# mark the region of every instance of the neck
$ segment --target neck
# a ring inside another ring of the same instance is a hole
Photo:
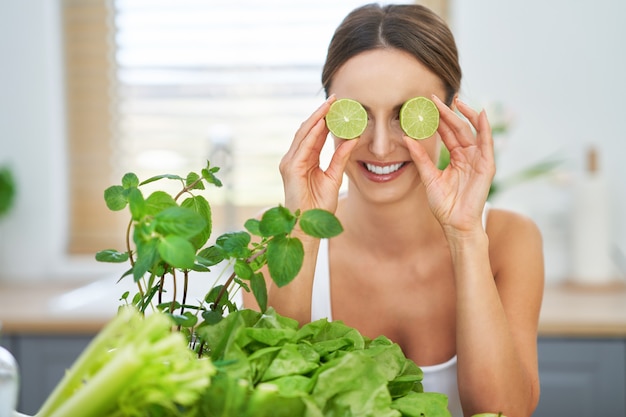
[[[364,201],[358,193],[349,193],[347,197],[341,201],[338,211],[338,215],[344,227],[346,236],[361,244],[396,253],[412,250],[418,246],[432,242],[434,238],[443,237],[441,226],[433,215],[424,196],[418,193],[401,201],[389,202],[376,202]]]

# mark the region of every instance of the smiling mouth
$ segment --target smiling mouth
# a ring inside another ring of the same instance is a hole
[[[397,171],[403,167],[407,163],[401,162],[403,163],[398,163],[382,166],[372,164],[368,163],[363,163],[364,166],[368,171],[377,175],[385,175],[393,173]]]

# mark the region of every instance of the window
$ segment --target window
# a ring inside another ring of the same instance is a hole
[[[71,156],[72,224],[70,248],[71,252],[93,252],[113,245],[119,247],[126,216],[107,212],[101,194],[107,186],[118,182],[125,172],[133,171],[142,179],[161,173],[183,174],[203,167],[207,159],[222,168],[219,175],[225,187],[206,190],[214,212],[214,224],[223,226],[217,233],[239,227],[262,208],[280,203],[283,195],[278,162],[288,147],[298,126],[324,99],[319,78],[327,46],[334,29],[349,10],[368,1],[358,0],[270,0],[263,2],[252,0],[208,1],[200,0],[65,0],[65,14],[69,129]]]

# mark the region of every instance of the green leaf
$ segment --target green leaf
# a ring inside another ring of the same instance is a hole
[[[177,175],[167,174],[164,174],[160,175],[154,176],[140,183],[140,185],[144,185],[163,179],[170,179],[183,181],[185,180],[181,177]]]
[[[299,224],[302,230],[308,235],[319,238],[330,238],[338,235],[343,231],[343,227],[335,215],[325,210],[319,209],[312,209],[303,212],[299,221]]]
[[[146,215],[152,216],[156,216],[160,212],[167,208],[172,207],[177,205],[174,199],[167,193],[163,191],[156,191],[149,195],[145,202],[145,211]]]
[[[244,224],[245,229],[253,235],[257,236],[261,236],[260,227],[260,220],[256,219],[248,219]]]
[[[222,183],[214,174],[220,169],[216,167],[213,168],[207,169],[206,168],[202,170],[202,176],[207,182],[216,186],[217,187],[222,187]]]
[[[104,192],[104,196],[105,202],[108,208],[113,211],[118,211],[123,210],[126,206],[128,202],[126,195],[125,188],[119,185],[115,185],[107,188]]]
[[[112,249],[103,250],[96,253],[95,259],[100,262],[119,263],[126,262],[129,258],[128,252],[120,252],[116,250]]]
[[[198,320],[196,316],[191,312],[186,312],[182,314],[167,314],[172,318],[176,325],[184,327],[191,327],[195,326]]]
[[[210,325],[213,325],[221,321],[223,318],[222,312],[217,310],[209,310],[204,312],[203,311],[202,316],[205,322]]]
[[[251,279],[254,274],[254,272],[247,262],[244,261],[240,259],[237,259],[234,266],[234,271],[236,275],[243,279],[247,279],[245,280]]]
[[[288,398],[308,396],[315,382],[312,379],[302,375],[291,375],[272,380],[271,384],[277,386],[280,394],[284,397],[288,397]]]
[[[198,252],[197,257],[197,261],[204,266],[208,267],[213,266],[218,264],[224,260],[224,255],[223,251],[219,248],[215,246],[210,246]]]
[[[258,273],[252,276],[250,280],[251,288],[253,294],[261,311],[264,312],[267,310],[267,306],[268,296],[265,279],[262,274]]]
[[[210,304],[215,302],[217,298],[223,287],[223,285],[217,285],[213,287],[212,287],[205,297],[205,302]]]
[[[277,236],[268,242],[267,251],[267,262],[270,275],[273,281],[280,287],[286,285],[293,280],[299,271],[302,265],[304,257],[304,250],[301,242],[296,238],[291,238],[283,236]]]
[[[246,412],[240,415],[243,417],[291,417],[309,415],[315,416],[309,413],[305,414],[306,408],[303,398],[298,396],[292,397],[283,396],[279,391],[279,387],[271,381],[258,384],[252,392],[249,398]],[[338,416],[340,414],[332,414]]]
[[[146,203],[141,192],[138,188],[132,188],[127,191],[127,196],[132,217],[133,220],[138,220],[142,218],[146,213]]]
[[[173,267],[183,269],[190,269],[194,267],[195,259],[195,249],[189,241],[177,235],[170,235],[161,239],[158,246],[159,254],[163,260]]]
[[[259,231],[263,237],[273,236],[290,233],[293,229],[296,223],[296,217],[286,208],[282,206],[278,206],[265,211],[262,216],[259,226]]]
[[[158,239],[149,239],[151,240],[135,242],[137,246],[137,255],[133,269],[133,276],[135,282],[139,281],[144,275],[147,272],[153,268],[160,259],[158,249]]]
[[[398,415],[389,413],[389,407],[391,403],[391,398],[387,390],[387,380],[378,367],[373,359],[368,357],[362,350],[349,352],[330,361],[320,367],[317,376],[317,382],[313,390],[313,395],[315,402],[326,410],[331,411],[330,415],[379,416]]]
[[[266,381],[281,377],[292,375],[304,375],[316,369],[319,365],[319,358],[311,348],[303,344],[286,343],[282,347],[263,375],[261,381]]]
[[[190,172],[187,176],[185,183],[186,187],[192,187],[189,189],[196,189],[203,190],[206,188],[205,187],[200,177],[197,173],[193,172]]]
[[[400,397],[392,402],[391,407],[401,412],[403,416],[410,417],[418,417],[425,416],[432,417],[449,417],[450,415],[449,411],[447,411],[448,400],[446,395],[432,392],[419,393],[413,392],[409,392],[406,396]]]
[[[138,178],[135,173],[130,172],[125,174],[122,179],[122,185],[124,189],[136,188],[139,186],[139,182]]]
[[[211,235],[212,231],[212,215],[211,208],[208,201],[202,196],[194,196],[184,200],[180,206],[189,209],[200,216],[205,221],[205,226],[201,229],[197,230],[197,234],[193,236],[190,240],[196,249],[201,248],[207,242]]]
[[[168,208],[162,211],[155,216],[156,230],[163,235],[168,235],[173,234],[185,238],[190,238],[194,236],[206,226],[205,220],[197,213],[190,209],[176,206]]]
[[[257,271],[261,268],[267,264],[267,259],[266,252],[267,251],[263,250],[261,252],[257,252],[255,257],[252,260],[248,261],[250,266],[251,267],[253,271]]]
[[[216,242],[216,246],[222,250],[226,257],[241,258],[246,258],[250,256],[250,251],[248,247],[252,237],[246,232],[241,231],[239,232],[234,232],[226,233],[217,238]]]

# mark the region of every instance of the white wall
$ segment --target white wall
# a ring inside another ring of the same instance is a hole
[[[460,51],[465,80],[463,92],[468,102],[479,103],[501,100],[515,116],[506,147],[499,152],[498,175],[503,176],[534,161],[554,156],[563,158],[560,180],[550,179],[512,189],[496,200],[497,204],[526,212],[538,222],[544,234],[548,280],[557,280],[568,274],[571,254],[569,250],[572,181],[583,173],[585,150],[592,144],[599,149],[602,168],[608,177],[612,191],[609,197],[612,229],[611,244],[626,253],[626,170],[626,135],[623,122],[626,108],[623,98],[626,94],[626,26],[622,23],[626,12],[626,2],[618,0],[600,0],[592,2],[580,0],[536,0],[514,1],[488,0],[453,0],[452,22]]]
[[[452,0],[453,28],[458,40],[465,75],[463,95],[472,104],[499,101],[510,107],[515,119],[507,147],[499,153],[499,176],[556,153],[566,159],[561,170],[574,177],[582,172],[584,148],[595,143],[600,149],[603,168],[609,176],[614,191],[611,196],[613,243],[626,253],[626,219],[618,214],[626,212],[626,172],[623,124],[626,64],[626,28],[621,21],[626,14],[626,2],[615,0],[599,0],[593,3],[580,0],[529,0],[516,2],[496,0]],[[62,73],[58,0],[0,0],[0,103],[0,163],[10,162],[20,183],[17,204],[10,216],[0,220],[0,280],[65,279],[101,273],[107,267],[89,260],[65,257],[67,192],[66,184]],[[557,281],[568,273],[569,199],[570,188],[567,181],[543,180],[513,189],[500,196],[496,204],[521,210],[536,219],[544,232],[549,280]]]
[[[0,66],[0,163],[12,166],[18,187],[16,203],[9,215],[0,219],[0,280],[31,281],[47,279],[78,279],[108,270],[108,266],[97,264],[92,257],[68,259],[65,254],[67,218],[66,155],[64,130],[62,58],[59,7],[59,0],[0,0],[0,55],[2,59]]]

